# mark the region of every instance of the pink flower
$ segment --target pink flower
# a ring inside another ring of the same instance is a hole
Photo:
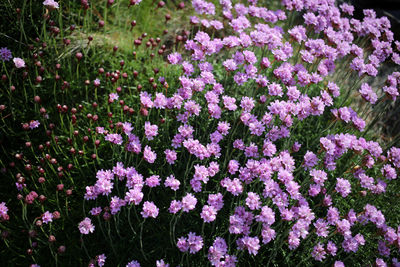
[[[38,128],[40,124],[40,122],[36,120],[32,120],[31,122],[30,120],[29,127],[31,129]]]
[[[314,259],[318,261],[322,262],[323,258],[324,260],[326,256],[326,253],[322,244],[320,243],[318,243],[314,248],[311,254]]]
[[[180,183],[180,181],[176,179],[175,179],[174,175],[170,175],[170,176],[166,178],[164,185],[167,187],[169,187],[173,190],[175,191],[179,189]]]
[[[43,223],[49,224],[47,223],[52,222],[53,216],[53,214],[48,211],[47,211],[42,215],[42,219]]]
[[[143,217],[144,218],[153,217],[151,218],[156,218],[158,216],[159,212],[159,210],[156,205],[152,202],[146,201],[143,205],[143,212],[142,210],[141,214]]]
[[[217,211],[221,209],[222,209],[223,205],[224,205],[223,196],[221,193],[216,193],[218,194],[211,194],[208,196],[208,200],[207,202],[209,205],[214,207]]]
[[[217,213],[216,209],[212,206],[204,205],[201,213],[200,216],[204,221],[208,223],[214,221],[216,218]]]
[[[248,192],[248,195],[246,199],[246,206],[248,206],[250,210],[255,210],[260,208],[261,204],[260,198],[256,193],[252,192]]]
[[[156,125],[151,125],[149,121],[146,121],[145,124],[145,134],[147,139],[149,140],[153,140],[153,136],[154,137],[158,135],[158,126]]]
[[[177,157],[177,153],[173,150],[168,149],[164,151],[166,158],[167,162],[172,165],[176,161]]]
[[[25,61],[23,59],[15,57],[14,59],[13,57],[13,61],[14,63],[16,68],[24,68],[25,66]]]
[[[99,255],[95,258],[97,258],[98,267],[99,265],[100,267],[104,266],[106,258],[108,258],[104,255],[106,254],[103,254]]]
[[[176,52],[168,55],[168,60],[170,63],[170,64],[174,65],[179,64],[182,60],[182,56],[178,53]]]
[[[59,8],[59,4],[56,1],[52,0],[45,0],[43,3],[43,5],[50,9],[57,9]]]
[[[239,249],[243,249],[245,248],[248,250],[249,254],[256,255],[257,255],[258,251],[260,247],[259,241],[258,237],[253,237],[245,236],[245,237],[238,239],[237,242]]]
[[[184,212],[189,212],[189,211],[194,209],[197,203],[197,199],[190,193],[189,192],[186,196],[182,198],[182,207]]]
[[[117,93],[110,93],[109,96],[109,101],[112,102],[116,100],[118,100],[119,97]]]
[[[120,134],[116,134],[117,133],[113,134],[108,134],[105,136],[105,140],[115,144],[121,145],[123,141],[122,136]]]
[[[6,220],[8,217],[8,213],[7,215],[8,209],[8,208],[5,203],[6,202],[1,202],[0,205],[0,219],[2,219]]]
[[[341,178],[337,178],[337,181],[335,189],[342,197],[346,197],[351,191],[351,185],[349,181],[345,179]]]
[[[131,189],[126,193],[125,198],[124,200],[129,204],[135,203],[133,204],[138,205],[142,200],[144,195],[143,194],[140,189],[136,188],[132,189]]]
[[[155,187],[159,185],[160,183],[160,179],[158,175],[153,175],[149,177],[145,180],[145,184],[150,187]]]
[[[132,262],[127,263],[126,267],[141,267],[140,263],[138,261],[134,260],[130,261]]]
[[[170,213],[175,214],[180,210],[182,209],[182,205],[181,201],[173,200],[173,202],[172,200],[170,204],[169,211]]]
[[[156,153],[152,151],[150,146],[146,146],[143,153],[144,153],[144,159],[148,162],[152,164],[153,163],[154,163],[157,157]]]
[[[80,231],[81,234],[88,234],[93,232],[95,228],[96,227],[92,224],[91,219],[86,217],[83,221],[80,222],[78,227]]]

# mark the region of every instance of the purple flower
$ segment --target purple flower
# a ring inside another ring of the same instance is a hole
[[[106,254],[103,254],[99,255],[95,258],[97,258],[98,267],[99,265],[100,267],[104,266],[106,258],[108,258],[104,255]]]
[[[182,60],[182,56],[178,53],[176,52],[168,55],[168,59],[170,63],[171,64],[175,65],[180,63]]]
[[[227,71],[233,71],[237,69],[237,65],[235,61],[233,59],[229,59],[225,61],[224,60],[223,65]]]
[[[52,222],[53,216],[53,214],[48,211],[47,211],[42,215],[42,219],[43,223],[49,224],[47,223]]]
[[[272,225],[275,221],[275,214],[273,210],[267,206],[263,206],[259,215],[256,216],[256,221],[262,222],[264,226],[265,225],[269,225],[268,226]]]
[[[3,61],[8,61],[12,58],[12,54],[10,50],[8,48],[4,47],[2,48],[0,48],[0,59]]]
[[[214,207],[217,211],[221,209],[223,209],[222,208],[224,204],[223,199],[223,195],[220,193],[216,193],[218,194],[211,194],[208,196],[208,200],[207,202],[209,205]]]
[[[263,240],[262,239],[263,244],[266,244],[275,239],[276,235],[276,234],[275,230],[271,228],[267,225],[263,225],[263,228],[261,233]]]
[[[172,190],[176,191],[178,190],[180,185],[180,181],[176,179],[175,179],[174,175],[169,175],[171,176],[167,177],[164,183],[164,184],[166,187],[170,187]]]
[[[100,207],[96,207],[92,208],[89,212],[92,216],[96,216],[100,215],[100,214],[102,210],[102,208]]]
[[[351,185],[349,181],[345,179],[341,178],[337,178],[337,181],[335,189],[342,197],[346,197],[351,191]]]
[[[185,237],[180,237],[178,240],[177,245],[178,249],[182,252],[187,252],[189,249],[191,254],[194,254],[201,250],[201,249],[203,246],[203,240],[201,236],[196,236],[196,234],[191,232],[190,231],[187,238]]]
[[[305,169],[309,169],[311,167],[315,166],[317,164],[318,160],[317,156],[312,152],[308,150],[304,156],[304,160],[303,165],[305,168]]]
[[[30,120],[29,127],[31,129],[38,128],[40,124],[41,123],[37,120],[32,120],[31,122]]]
[[[312,257],[316,260],[322,262],[323,258],[324,260],[326,256],[326,252],[322,244],[320,243],[318,243],[315,247],[314,245],[313,251],[311,253]]]
[[[323,219],[318,219],[314,224],[316,230],[316,234],[319,236],[323,237],[327,237],[329,233],[328,227],[328,223]]]
[[[162,258],[161,260],[157,260],[156,263],[156,267],[170,267],[170,266],[167,262],[166,264]]]
[[[377,95],[373,90],[367,83],[363,83],[360,88],[359,92],[364,99],[372,104],[375,104],[377,100]]]
[[[86,217],[83,221],[80,222],[78,227],[81,234],[88,234],[93,232],[95,228],[96,227],[92,224],[91,219]]]
[[[189,252],[192,254],[194,254],[201,250],[203,246],[203,238],[200,236],[196,236],[196,234],[191,232],[189,232],[187,240],[189,247]]]
[[[187,241],[187,238],[183,237],[179,237],[181,238],[178,238],[177,245],[178,249],[182,252],[187,252],[189,249],[189,245]]]
[[[214,241],[212,247],[211,245],[208,251],[208,258],[213,266],[218,266],[220,263],[221,258],[225,256],[227,252],[228,248],[228,247],[224,239],[220,237],[217,237]]]

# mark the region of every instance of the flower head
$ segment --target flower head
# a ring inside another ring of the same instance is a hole
[[[16,68],[24,68],[25,66],[25,61],[23,59],[15,57],[14,59],[13,57],[13,61],[14,63]]]
[[[44,6],[50,9],[57,9],[59,8],[59,4],[56,1],[52,0],[45,0],[43,3]]]
[[[81,234],[88,234],[93,232],[95,228],[95,227],[92,223],[90,218],[86,217],[83,221],[80,222],[78,227]]]
[[[0,59],[3,61],[8,61],[12,58],[12,54],[10,50],[8,48],[4,47],[2,48],[0,48]]]

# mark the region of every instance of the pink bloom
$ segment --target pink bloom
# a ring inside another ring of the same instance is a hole
[[[137,205],[141,202],[143,198],[143,194],[140,189],[136,188],[132,189],[131,189],[127,192],[126,193],[125,198],[124,200],[129,204],[135,203],[133,204]]]
[[[158,126],[156,125],[151,125],[149,121],[146,121],[145,124],[145,134],[147,139],[149,140],[153,140],[153,136],[154,137],[158,135]]]
[[[158,175],[153,175],[149,177],[145,180],[145,184],[150,187],[155,187],[159,185],[160,185],[160,179]]]
[[[214,221],[216,218],[217,213],[216,209],[212,206],[204,205],[201,213],[200,216],[204,221],[208,223]]]
[[[260,198],[257,194],[253,192],[249,192],[247,197],[246,200],[246,204],[251,210],[255,210],[260,208],[261,204]]]
[[[53,216],[53,214],[48,211],[47,211],[42,215],[42,219],[43,223],[49,224],[47,223],[52,222]]]
[[[173,150],[168,149],[164,151],[166,158],[167,162],[170,164],[174,164],[175,160],[176,162],[177,157],[177,153]]]
[[[1,202],[0,205],[0,219],[2,219],[6,220],[8,217],[8,213],[7,215],[8,209],[8,208],[5,203],[6,202]]]
[[[190,253],[193,254],[198,253],[196,252],[200,251],[203,246],[203,240],[201,236],[196,236],[195,233],[189,232],[187,240],[188,241],[189,249]]]
[[[52,0],[45,0],[43,3],[43,5],[50,9],[57,9],[59,8],[59,4],[56,1]]]
[[[168,55],[168,61],[171,62],[169,63],[173,65],[178,64],[181,62],[182,58],[180,54],[176,52]]]
[[[174,200],[173,201],[172,200],[170,204],[169,211],[170,213],[175,214],[180,210],[182,209],[182,203],[180,201]]]
[[[105,140],[115,144],[121,145],[123,141],[122,136],[119,134],[108,134],[105,136]]]
[[[134,260],[130,261],[132,262],[127,263],[126,267],[141,267],[140,263],[138,261]]]
[[[141,214],[143,217],[144,218],[153,217],[151,218],[156,218],[158,216],[159,212],[159,210],[156,205],[152,202],[146,201],[143,205],[143,212],[142,210]]]
[[[208,196],[208,200],[207,202],[209,205],[214,207],[217,211],[221,209],[223,209],[222,208],[224,204],[223,199],[223,195],[220,193],[216,193],[218,194],[211,194]]]
[[[89,212],[92,216],[96,216],[100,215],[100,214],[102,210],[102,208],[100,207],[96,207],[92,208]]]
[[[95,258],[97,258],[98,267],[99,265],[100,267],[104,266],[106,258],[108,258],[104,255],[106,254],[103,254],[99,255]]]
[[[197,203],[197,199],[190,193],[189,192],[186,196],[182,198],[182,207],[184,212],[189,212],[189,211],[194,209]]]
[[[16,68],[24,68],[25,66],[25,61],[23,59],[15,57],[14,59],[13,57],[13,61],[14,63]]]
[[[86,217],[84,220],[79,223],[79,229],[81,234],[88,234],[93,232],[95,228],[96,227],[92,224],[91,219]]]
[[[109,100],[112,102],[116,100],[118,100],[119,97],[117,93],[110,93],[109,96]]]
[[[36,120],[32,120],[31,122],[30,120],[29,127],[31,129],[38,128],[40,124],[40,122]]]
[[[341,178],[337,178],[337,181],[335,189],[342,197],[346,197],[351,191],[351,185],[349,181],[345,179]]]
[[[318,243],[314,248],[311,254],[314,259],[318,261],[322,261],[326,257],[326,253],[322,244]]]
[[[249,254],[256,255],[257,255],[258,251],[260,247],[259,241],[258,237],[253,237],[245,236],[245,237],[238,239],[237,242],[239,249],[243,249],[245,248],[248,250]]]
[[[189,245],[187,241],[187,238],[183,237],[180,237],[177,242],[177,246],[180,251],[183,252],[187,252],[189,248]]]
[[[175,179],[174,175],[170,175],[170,176],[166,178],[164,185],[167,187],[169,187],[173,190],[175,191],[179,189],[180,183],[180,181],[176,179]]]
[[[144,153],[144,159],[148,162],[152,164],[153,163],[154,163],[157,157],[156,153],[152,151],[150,146],[146,146],[143,153]]]

